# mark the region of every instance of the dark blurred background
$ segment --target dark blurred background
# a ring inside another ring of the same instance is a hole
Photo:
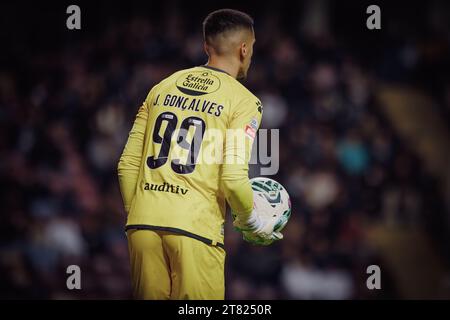
[[[227,299],[450,299],[450,293],[450,130],[450,4],[445,1],[292,1],[288,2],[234,1],[35,1],[7,0],[0,3],[0,211],[0,298],[53,299],[114,299],[131,297],[127,246],[124,230],[125,217],[116,176],[116,165],[138,108],[153,85],[176,70],[206,63],[206,57],[202,50],[201,22],[211,10],[227,7],[245,11],[255,18],[256,44],[252,67],[245,85],[261,99],[264,105],[263,128],[280,128],[280,172],[272,177],[286,186],[292,199],[294,213],[284,232],[286,239],[269,247],[254,247],[242,241],[240,234],[227,225],[226,236],[227,257],[226,274]],[[66,289],[66,267],[72,264],[80,265],[82,273],[82,291]],[[373,263],[381,267],[381,290],[368,290],[366,268]],[[72,3],[81,7],[81,30],[68,30],[66,9]],[[368,30],[366,9],[372,3],[381,7],[381,30]]]

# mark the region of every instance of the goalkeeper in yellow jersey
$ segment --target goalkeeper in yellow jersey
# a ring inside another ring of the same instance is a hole
[[[140,108],[118,164],[118,175],[123,202],[128,216],[126,228],[129,248],[134,296],[138,299],[223,299],[225,290],[224,281],[224,223],[227,201],[236,216],[235,226],[256,236],[267,226],[253,211],[253,194],[248,176],[248,167],[253,141],[260,124],[263,111],[261,102],[237,80],[245,78],[250,65],[255,39],[252,18],[240,11],[224,9],[210,13],[203,22],[204,47],[209,59],[207,64],[176,72],[153,87]],[[260,235],[267,241],[274,241],[276,237],[264,233]]]

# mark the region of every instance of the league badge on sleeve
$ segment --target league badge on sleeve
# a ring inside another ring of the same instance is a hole
[[[256,118],[252,118],[249,124],[246,125],[244,130],[245,130],[246,135],[253,139],[256,137],[256,132],[258,128],[258,122]]]

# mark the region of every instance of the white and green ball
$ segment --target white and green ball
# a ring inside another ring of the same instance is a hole
[[[274,231],[277,232],[281,231],[287,223],[291,215],[291,203],[289,195],[285,188],[278,182],[272,179],[264,177],[256,177],[249,180],[254,194],[254,204],[256,208],[256,212],[261,215],[261,218],[265,219],[280,218],[278,223],[274,226]]]

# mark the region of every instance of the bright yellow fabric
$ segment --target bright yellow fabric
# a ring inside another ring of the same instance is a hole
[[[118,173],[121,191],[128,217],[127,225],[149,225],[176,228],[196,234],[223,244],[223,227],[225,216],[225,200],[242,219],[251,212],[253,205],[253,196],[248,177],[248,168],[253,140],[252,136],[258,128],[262,118],[262,109],[260,101],[241,84],[226,73],[201,66],[177,72],[162,81],[151,90],[139,111],[118,165]],[[186,164],[192,139],[194,132],[201,132],[202,120],[207,132],[201,140],[201,147],[197,154],[202,158],[210,151],[223,163],[197,163],[191,173],[179,173],[179,164]],[[171,125],[174,125],[173,136],[166,139],[171,142],[166,162],[155,169],[150,167],[152,162],[148,157],[159,158],[164,142],[164,137]],[[227,129],[239,129],[238,137],[244,137],[245,144],[241,145],[231,144],[231,138],[227,139]],[[177,142],[177,137],[183,122],[190,120],[190,125],[185,141]],[[225,140],[216,140],[217,132],[221,133]],[[216,129],[215,133],[210,133],[209,129]],[[224,146],[222,151],[215,146]],[[194,124],[199,125],[195,131]]]
[[[177,234],[159,231],[145,230],[128,230],[127,234],[129,246],[133,292],[135,299],[158,300],[223,300],[225,292],[224,281],[224,272],[225,250],[217,246],[211,246],[192,238]]]

